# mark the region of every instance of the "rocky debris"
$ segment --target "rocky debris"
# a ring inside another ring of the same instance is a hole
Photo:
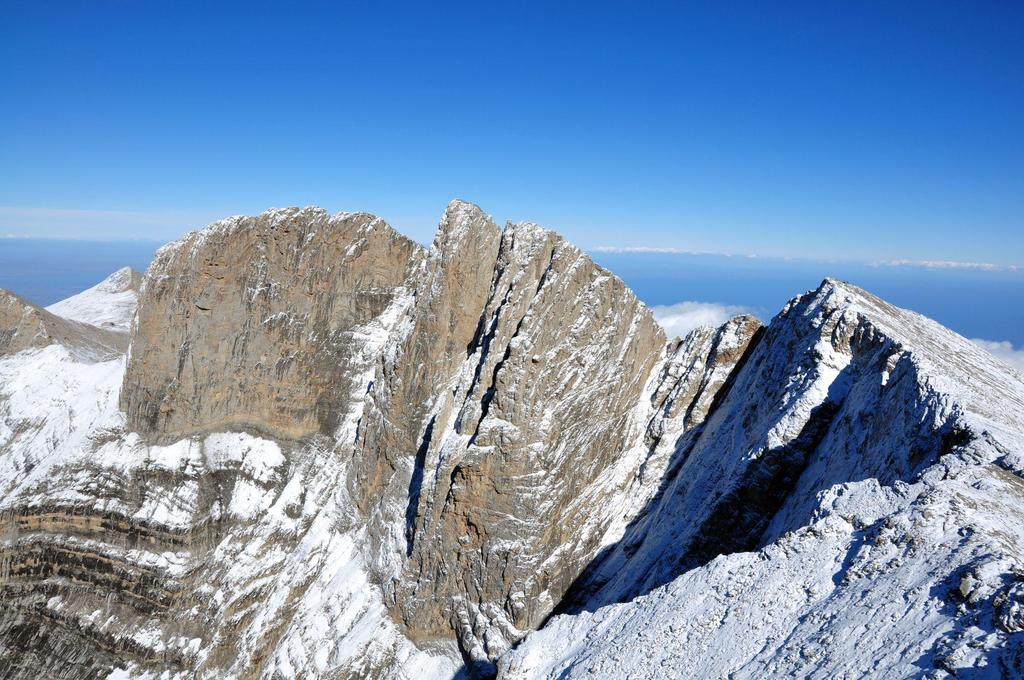
[[[996,602],[998,609],[997,625],[1004,631],[1008,633],[1017,633],[1024,632],[1024,583],[1018,582],[1008,587]]]
[[[59,344],[70,350],[77,358],[87,361],[105,360],[123,353],[128,345],[128,335],[111,330],[98,328],[89,324],[62,318],[10,292],[0,289],[0,355],[13,354],[32,348],[41,348],[53,344]]]
[[[407,240],[372,215],[289,209],[224,220],[162,249],[142,281],[129,354],[83,352],[79,343],[53,341],[52,327],[113,334],[18,302],[3,308],[4,350],[0,357],[0,673],[12,677],[213,677],[450,678],[456,675],[526,677],[684,677],[710,673],[754,678],[782,674],[912,675],[920,669],[1019,668],[1019,561],[1024,385],[982,350],[938,325],[836,280],[792,301],[768,326],[744,316],[669,343],[649,312],[620,281],[556,234],[526,222],[499,228],[478,206],[453,201],[429,250]],[[135,290],[124,270],[62,310],[86,310],[88,300]]]

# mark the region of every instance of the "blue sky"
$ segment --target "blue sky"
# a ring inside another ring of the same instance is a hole
[[[4,2],[0,16],[0,234],[166,240],[226,214],[251,213],[272,206],[318,204],[332,210],[370,210],[421,241],[428,241],[446,202],[456,195],[476,202],[500,219],[530,219],[560,231],[583,246],[634,246],[851,260],[952,260],[1024,266],[1024,7],[1021,3],[766,3],[646,4],[400,4],[124,3]]]

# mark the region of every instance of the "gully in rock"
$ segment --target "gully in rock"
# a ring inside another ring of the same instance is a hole
[[[1024,549],[1024,377],[950,330],[836,279],[795,298],[766,325],[748,315],[670,341],[645,305],[617,278],[564,238],[529,222],[500,227],[476,205],[457,200],[448,205],[431,248],[422,247],[373,215],[290,208],[223,220],[162,248],[143,277],[125,269],[86,292],[45,309],[9,293],[0,293],[0,676],[15,678],[393,678],[752,677],[873,675],[881,663],[893,677],[971,673],[1020,674],[1019,597]]]

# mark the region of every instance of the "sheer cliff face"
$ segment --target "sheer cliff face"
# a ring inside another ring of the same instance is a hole
[[[579,530],[591,517],[575,501],[638,433],[630,419],[666,340],[650,314],[623,284],[558,235],[528,223],[500,229],[475,206],[456,202],[447,210],[431,251],[425,252],[370,215],[330,217],[319,211],[288,212],[229,221],[162,250],[147,276],[121,397],[130,428],[162,442],[197,432],[244,428],[292,441],[315,434],[333,436],[356,400],[367,400],[354,437],[335,437],[334,448],[352,456],[348,488],[359,509],[371,518],[371,536],[389,604],[414,640],[446,639],[456,630],[463,649],[485,663],[545,618],[596,549],[599,531],[581,540]],[[401,297],[375,370],[360,359],[366,324],[390,308]]]
[[[135,297],[128,273],[44,311],[11,295],[0,299],[0,675],[19,677],[182,677],[450,678],[460,671],[521,677],[699,675],[700,668],[752,676],[802,672],[801,659],[816,658],[807,621],[848,620],[848,630],[861,630],[855,573],[871,579],[879,599],[917,604],[951,595],[963,571],[992,586],[969,591],[977,605],[915,609],[913,622],[895,617],[882,642],[861,639],[859,650],[911,639],[909,655],[933,666],[974,655],[1012,660],[1018,590],[1012,564],[1024,541],[1014,528],[956,542],[960,529],[984,535],[990,514],[1018,514],[1024,385],[1020,378],[947,329],[835,280],[790,303],[767,327],[748,316],[670,342],[624,284],[558,235],[526,222],[500,228],[477,207],[457,200],[448,207],[430,249],[414,244],[374,216],[291,209],[225,220],[162,249],[145,276],[125,358]],[[871,652],[829,665],[838,674],[864,675]],[[968,631],[1002,620],[981,645]],[[859,638],[839,627],[837,647]],[[630,635],[658,629],[658,642]]]
[[[162,249],[152,264],[142,294],[121,401],[131,429],[167,441],[197,432],[245,428],[292,440],[318,433],[331,434],[348,405],[353,358],[359,353],[360,329],[388,308],[422,256],[422,249],[373,216],[361,213],[331,216],[319,209],[273,211],[260,216],[229,219]]]
[[[638,433],[632,417],[652,370],[663,352],[665,339],[650,314],[620,282],[558,236],[529,223],[511,225],[502,233],[474,207],[454,206],[442,224],[407,335],[398,341],[394,362],[381,366],[374,416],[368,419],[360,469],[353,477],[353,492],[394,531],[383,530],[382,557],[396,566],[388,590],[402,621],[416,638],[440,637],[456,629],[463,649],[481,661],[495,656],[548,614],[597,547],[598,532],[580,535],[591,516],[578,505],[589,487]]]

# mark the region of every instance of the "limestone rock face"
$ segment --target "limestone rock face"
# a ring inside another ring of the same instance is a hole
[[[331,216],[319,209],[287,209],[225,220],[158,251],[141,292],[142,302],[134,329],[121,403],[131,428],[166,441],[195,432],[247,427],[290,440],[333,431],[340,413],[345,412],[351,388],[349,366],[363,326],[386,310],[422,255],[421,248],[376,217],[361,213]]]
[[[429,422],[429,414],[436,400],[451,401],[447,390],[440,394],[465,362],[478,333],[483,308],[489,298],[496,259],[502,236],[501,229],[476,206],[456,201],[446,210],[433,245],[411,284],[415,292],[415,304],[410,307],[399,331],[388,343],[388,349],[372,380],[371,405],[360,435],[360,458],[350,479],[351,492],[364,512],[372,512],[382,499],[405,497],[410,490],[411,453],[420,450]],[[405,474],[394,475],[395,468],[404,468]],[[403,546],[388,546],[401,553]],[[405,530],[396,540],[404,542]]]
[[[664,351],[665,336],[650,314],[624,285],[563,239],[530,223],[510,225],[501,238],[486,300],[476,295],[462,311],[480,310],[477,318],[465,318],[449,346],[453,353],[441,364],[447,369],[426,413],[419,417],[420,432],[409,448],[418,452],[411,475],[404,550],[409,559],[397,577],[394,596],[399,613],[415,639],[436,637],[455,627],[463,650],[484,665],[546,617],[597,548],[600,532],[591,519],[584,502],[589,486],[610,467],[635,435],[634,411],[652,370]],[[491,236],[488,253],[498,244]]]
[[[374,561],[389,604],[414,640],[426,642],[448,639],[456,629],[464,652],[484,665],[547,615],[598,546],[600,521],[583,537],[578,530],[592,518],[580,506],[586,489],[640,430],[633,413],[654,366],[664,352],[665,337],[649,313],[619,281],[557,235],[531,224],[510,225],[503,231],[477,207],[457,200],[447,209],[432,247],[407,285],[416,297],[398,324],[369,385],[369,400],[356,439],[348,491],[368,520]]]
[[[372,215],[289,209],[222,221],[161,249],[139,287],[129,270],[48,310],[0,293],[0,676],[16,678],[340,678],[567,677],[698,677],[705,670],[742,677],[813,675],[820,658],[834,675],[864,676],[877,655],[912,677],[905,660],[951,668],[1019,667],[1021,517],[1024,386],[1019,377],[963,338],[842,282],[830,280],[786,306],[767,326],[747,315],[668,343],[652,316],[624,284],[559,235],[527,222],[500,227],[477,206],[458,200],[449,204],[430,249],[418,246]]]

